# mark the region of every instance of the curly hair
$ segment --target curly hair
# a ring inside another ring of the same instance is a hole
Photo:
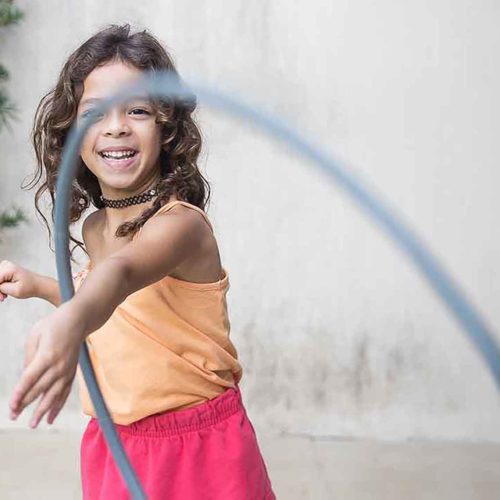
[[[77,114],[77,110],[83,91],[84,79],[96,68],[110,62],[119,61],[145,71],[169,71],[180,79],[171,57],[157,39],[145,30],[131,34],[129,24],[110,25],[93,35],[72,53],[62,68],[56,86],[42,98],[36,110],[31,137],[36,156],[37,166],[28,184],[22,185],[22,189],[31,189],[39,184],[35,197],[35,208],[45,222],[49,235],[49,247],[51,239],[50,225],[39,207],[40,199],[46,190],[50,193],[52,224],[55,216],[55,190],[62,153],[67,136]],[[195,95],[188,99],[175,100],[168,98],[152,99],[157,122],[162,124],[162,141],[160,157],[161,180],[159,186],[159,193],[151,207],[146,209],[137,218],[125,222],[117,228],[115,236],[122,237],[134,235],[158,209],[167,202],[172,194],[204,210],[210,197],[210,186],[199,170],[197,164],[202,144],[201,133],[192,116],[197,104]],[[101,189],[97,178],[81,160],[72,187],[70,213],[70,224],[79,220],[82,214],[91,204],[97,208],[102,208]],[[83,242],[70,235],[70,239],[76,244],[71,251],[71,260],[75,249],[79,247],[87,254]]]

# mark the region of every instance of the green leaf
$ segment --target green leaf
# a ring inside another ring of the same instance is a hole
[[[14,227],[18,226],[20,222],[27,221],[29,220],[24,213],[20,208],[17,207],[12,209],[0,212],[0,228],[7,228]]]
[[[23,11],[13,5],[11,0],[0,0],[0,27],[18,23],[19,21],[23,19],[24,15]]]
[[[4,92],[0,91],[0,132],[6,126],[11,132],[12,130],[10,127],[10,122],[15,119],[17,119],[18,108],[11,102]]]
[[[0,64],[0,80],[7,80],[9,76],[9,74],[7,70],[4,66]]]

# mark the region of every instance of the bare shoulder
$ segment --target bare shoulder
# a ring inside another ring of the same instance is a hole
[[[186,281],[201,283],[213,282],[218,279],[221,274],[221,267],[220,256],[217,242],[211,228],[203,216],[199,211],[178,203],[166,212],[153,217],[145,223],[143,230],[144,239],[162,245],[162,249],[169,246],[173,251],[175,239],[175,245],[182,256],[171,269],[169,274],[174,277]]]
[[[179,231],[189,233],[189,239],[190,243],[199,242],[207,237],[211,231],[202,214],[195,210],[178,203],[166,212],[157,214],[146,221],[143,230],[143,234],[158,234],[160,238],[163,233],[156,230],[163,227],[172,231]]]

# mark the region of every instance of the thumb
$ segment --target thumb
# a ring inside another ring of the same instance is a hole
[[[13,282],[6,281],[0,284],[0,294],[7,295],[14,295],[17,287],[17,283]]]

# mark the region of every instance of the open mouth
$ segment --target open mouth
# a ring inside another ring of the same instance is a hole
[[[103,159],[105,163],[111,166],[123,168],[132,165],[139,154],[138,150],[128,149],[121,151],[102,151],[98,152],[99,156]]]

